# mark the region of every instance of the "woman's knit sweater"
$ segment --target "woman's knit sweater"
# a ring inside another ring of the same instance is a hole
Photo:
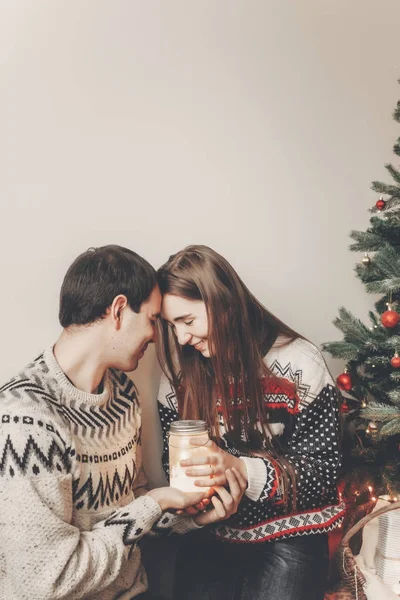
[[[280,440],[286,460],[293,466],[297,484],[297,509],[288,513],[283,496],[283,466],[276,460],[251,456],[239,451],[227,437],[224,417],[221,413],[219,423],[223,449],[244,459],[248,474],[248,488],[236,514],[228,520],[212,527],[216,538],[237,542],[260,542],[278,538],[325,532],[337,527],[343,519],[345,507],[341,501],[336,486],[337,471],[341,461],[338,419],[338,402],[336,389],[322,356],[315,346],[299,337],[285,346],[279,338],[264,359],[276,378],[271,379],[263,378],[265,405],[271,430]],[[163,467],[168,476],[168,434],[170,423],[179,419],[176,394],[168,379],[164,375],[159,388],[158,405],[164,440]]]

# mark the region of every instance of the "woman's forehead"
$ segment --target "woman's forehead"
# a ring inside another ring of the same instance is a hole
[[[163,318],[172,322],[181,319],[189,314],[197,313],[204,307],[204,303],[200,300],[193,300],[180,296],[170,294],[166,294],[163,296],[161,313]]]

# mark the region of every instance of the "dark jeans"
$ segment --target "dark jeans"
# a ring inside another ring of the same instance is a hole
[[[253,544],[240,544],[198,539],[190,534],[186,536],[178,552],[174,600],[323,600],[327,582],[328,566],[328,540],[326,534],[305,535],[289,539]]]

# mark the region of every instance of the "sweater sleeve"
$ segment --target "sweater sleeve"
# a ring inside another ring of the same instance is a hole
[[[2,554],[7,566],[6,583],[17,597],[25,598],[29,590],[29,597],[45,600],[66,600],[72,598],[79,599],[102,591],[118,577],[124,560],[132,557],[132,569],[140,570],[140,559],[133,560],[137,542],[148,532],[161,515],[161,509],[157,502],[149,496],[140,497],[121,509],[115,510],[99,521],[88,531],[83,531],[72,524],[73,481],[68,458],[70,450],[54,429],[43,427],[39,433],[29,428],[5,427],[0,424],[0,522]]]
[[[285,458],[293,467],[296,479],[297,501],[300,505],[309,507],[324,498],[329,501],[336,492],[336,484],[337,474],[341,461],[339,430],[338,399],[337,392],[322,356],[315,347],[307,354],[308,369],[312,371],[312,379],[308,390],[300,403],[300,410],[294,417],[293,430],[286,447]],[[267,502],[280,502],[282,498],[282,475],[285,465],[276,460],[243,456],[248,471],[249,481],[247,495],[252,501]],[[293,489],[287,490],[292,495]]]
[[[154,524],[150,532],[150,535],[168,535],[172,533],[183,534],[201,528],[196,525],[191,517],[185,514],[179,515],[169,512],[164,512]],[[141,450],[141,445],[138,445],[137,454],[137,461],[141,466],[133,487],[136,498],[141,497],[147,493],[149,489],[147,477],[142,465]]]

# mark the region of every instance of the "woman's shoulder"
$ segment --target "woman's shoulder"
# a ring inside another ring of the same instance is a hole
[[[311,361],[320,364],[324,364],[324,359],[320,350],[312,343],[306,339],[301,337],[298,337],[294,339],[287,338],[286,336],[278,336],[278,337],[265,357],[268,361],[273,356],[288,356],[292,357],[292,360],[301,361]]]
[[[300,396],[304,401],[307,397],[313,399],[327,386],[333,386],[335,385],[321,352],[316,345],[305,339],[300,337],[290,340],[280,335],[264,358],[265,362],[274,375],[287,379],[295,383]]]

